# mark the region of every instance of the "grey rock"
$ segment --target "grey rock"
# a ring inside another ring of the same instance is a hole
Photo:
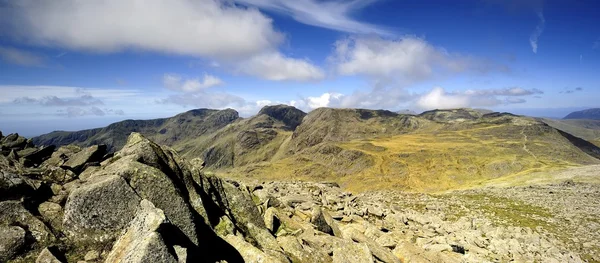
[[[107,149],[106,145],[96,145],[89,147],[78,152],[69,157],[68,161],[67,161],[61,166],[67,167],[75,173],[77,174],[81,173],[84,169],[87,163],[96,162],[101,162],[102,158],[106,153],[106,149]]]
[[[41,221],[34,216],[22,206],[20,202],[14,201],[7,201],[3,202],[0,202],[0,225],[15,225],[26,226],[27,230],[33,237],[37,243],[44,244],[54,240],[54,237],[51,233],[50,229]]]
[[[97,177],[71,192],[68,198],[64,209],[63,226],[67,235],[72,238],[78,240],[86,240],[98,242],[103,242],[113,237],[133,219],[137,211],[140,200],[139,196],[134,192],[124,179],[116,175],[106,175]]]
[[[38,211],[45,221],[49,223],[54,229],[61,229],[62,227],[62,220],[63,212],[62,207],[58,204],[51,202],[44,202],[38,206]]]
[[[169,248],[165,243],[160,233],[157,232],[162,224],[168,224],[168,221],[162,210],[155,208],[153,204],[146,200],[142,200],[140,204],[141,209],[129,225],[125,233],[116,241],[106,259],[105,263],[133,263],[156,262],[177,262],[174,256],[169,252]]]
[[[286,262],[279,259],[275,257],[269,255],[247,242],[241,237],[232,235],[228,235],[224,237],[224,240],[236,249],[240,253],[242,257],[245,262],[268,263],[277,263]]]
[[[348,240],[341,240],[333,246],[333,256],[332,258],[334,263],[346,263],[350,262],[363,263],[370,263],[375,262],[371,252],[367,246],[368,245],[353,242]]]
[[[15,256],[19,254],[26,244],[26,231],[21,228],[17,226],[0,226],[0,262],[5,262],[11,259]]]
[[[100,252],[99,252],[95,250],[90,250],[85,254],[84,259],[86,261],[92,261],[97,260],[100,256]]]
[[[315,206],[313,209],[313,213],[311,219],[311,223],[315,225],[317,230],[335,236],[342,237],[342,233],[336,223],[326,210],[325,212],[320,206]]]
[[[30,196],[34,193],[34,189],[27,179],[23,177],[13,173],[6,171],[0,171],[0,200],[15,200],[19,199],[24,196]]]
[[[302,262],[327,263],[332,262],[332,258],[328,255],[322,251],[306,246],[302,245],[296,237],[290,236],[281,236],[276,238],[279,244],[294,263],[298,262]]]
[[[36,263],[62,263],[48,248],[44,248],[37,258],[35,262]]]

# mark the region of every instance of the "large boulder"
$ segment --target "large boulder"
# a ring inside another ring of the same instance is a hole
[[[165,215],[161,210],[156,208],[152,203],[146,200],[142,200],[140,204],[141,209],[133,220],[129,225],[126,231],[115,243],[105,262],[108,263],[119,263],[170,262],[174,263],[178,262],[175,256],[170,252],[171,248],[166,245],[164,239],[158,231],[162,225],[169,223]]]
[[[81,173],[85,167],[88,163],[100,162],[105,155],[107,149],[106,145],[96,145],[89,147],[78,152],[70,157],[62,166],[68,168],[77,174]]]
[[[63,263],[62,261],[58,259],[54,252],[50,249],[49,248],[45,248],[39,255],[36,260],[35,263]]]
[[[67,235],[73,239],[78,240],[87,240],[99,242],[103,242],[110,238],[112,238],[133,219],[137,211],[141,199],[127,183],[123,178],[117,175],[107,175],[95,177],[80,187],[73,190],[68,197],[64,210],[63,226]]]
[[[11,259],[18,254],[19,254],[26,244],[26,231],[20,227],[16,226],[0,226],[0,262],[5,262]]]
[[[4,148],[13,149],[24,149],[27,144],[27,139],[23,137],[16,133],[12,134],[10,134],[2,139],[0,143]]]
[[[16,225],[23,226],[26,230],[28,235],[32,236],[34,241],[38,243],[43,244],[53,241],[54,237],[48,227],[42,222],[25,209],[21,203],[17,201],[7,201],[3,202],[0,202],[0,225]]]
[[[313,209],[313,213],[311,219],[311,223],[315,225],[317,230],[332,235],[339,237],[343,237],[342,233],[336,223],[328,212],[324,210],[319,206],[315,206]]]
[[[56,147],[53,145],[47,146],[39,149],[33,148],[29,148],[22,151],[28,151],[23,153],[19,152],[22,164],[28,167],[38,166],[46,160],[51,157]]]
[[[19,199],[24,196],[32,195],[34,191],[33,187],[28,180],[28,179],[13,173],[6,171],[0,171],[0,200],[15,200]]]
[[[287,262],[275,257],[271,256],[257,248],[243,239],[241,236],[228,235],[223,238],[230,244],[240,253],[242,257],[245,262],[268,263],[278,263]]]
[[[320,251],[307,246],[302,245],[296,237],[292,236],[281,236],[276,238],[277,240],[284,251],[290,258],[293,263],[299,262],[324,263],[329,263],[333,261],[327,254]]]

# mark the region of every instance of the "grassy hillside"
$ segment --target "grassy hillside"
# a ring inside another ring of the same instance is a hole
[[[518,176],[535,172],[555,170],[574,166],[600,163],[598,159],[586,154],[585,150],[600,158],[600,149],[586,144],[577,146],[571,141],[575,139],[531,118],[521,117],[508,114],[478,114],[474,117],[465,117],[468,110],[461,110],[423,113],[435,122],[421,118],[412,121],[419,123],[418,128],[410,125],[399,128],[405,116],[385,114],[383,119],[350,118],[346,109],[329,115],[336,117],[343,113],[346,126],[350,126],[368,136],[348,138],[343,130],[327,128],[329,123],[336,123],[325,118],[313,124],[315,128],[308,126],[314,119],[324,113],[317,112],[315,117],[310,113],[291,139],[292,149],[297,145],[306,146],[293,154],[279,160],[257,163],[228,170],[216,171],[226,176],[237,177],[241,176],[274,179],[333,180],[352,190],[358,191],[377,189],[399,189],[417,191],[438,191],[476,186],[490,180],[508,176]],[[302,143],[301,138],[311,138],[306,142]],[[398,128],[390,131],[390,127]],[[595,148],[595,152],[589,150]]]
[[[336,181],[351,190],[398,189],[413,191],[440,191],[478,186],[489,182],[516,181],[535,172],[553,171],[568,167],[600,163],[600,149],[592,144],[577,137],[594,138],[597,131],[590,128],[581,128],[583,121],[554,122],[509,114],[468,109],[436,110],[416,115],[402,114],[381,110],[319,108],[307,114],[293,107],[278,105],[264,107],[257,115],[247,119],[241,119],[234,110],[193,110],[171,118],[145,121],[126,121],[113,124],[105,128],[72,133],[60,132],[36,138],[47,143],[71,141],[78,144],[106,143],[118,149],[130,132],[137,131],[160,143],[169,145],[189,159],[199,157],[205,162],[205,169],[228,177],[253,177],[261,179],[318,180]],[[584,130],[587,136],[573,136],[568,133],[581,134]],[[594,123],[585,121],[587,127],[593,127]]]

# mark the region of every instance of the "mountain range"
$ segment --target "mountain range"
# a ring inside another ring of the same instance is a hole
[[[600,148],[588,141],[596,143],[599,125],[593,121],[539,119],[511,114],[469,109],[435,110],[417,114],[401,114],[384,110],[320,108],[306,113],[289,105],[265,106],[258,114],[249,118],[242,118],[232,109],[219,110],[203,109],[192,110],[169,118],[149,120],[126,120],[101,128],[72,132],[58,131],[33,138],[35,145],[62,145],[75,144],[81,146],[105,144],[111,152],[121,149],[131,132],[138,132],[158,143],[168,145],[188,159],[201,158],[207,171],[231,177],[251,177],[269,179],[334,180],[350,190],[381,189],[396,189],[426,191],[437,191],[474,186],[490,180],[509,179],[524,174],[590,164],[600,164]]]

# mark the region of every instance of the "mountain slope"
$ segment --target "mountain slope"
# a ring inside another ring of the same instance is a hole
[[[111,124],[107,127],[73,132],[62,131],[58,131],[32,138],[34,143],[40,145],[55,145],[59,146],[63,145],[74,144],[81,146],[87,146],[99,144],[106,144],[110,151],[115,151],[120,149],[125,143],[127,138],[131,132],[138,132],[162,144],[172,145],[178,142],[197,137],[207,133],[212,133],[239,119],[239,115],[235,110],[229,109],[224,110],[196,109],[167,118],[148,120],[127,120]]]
[[[540,119],[545,123],[555,128],[573,135],[586,140],[593,143],[597,146],[600,146],[600,120],[576,119],[561,120],[547,119]]]
[[[600,120],[600,108],[591,108],[593,109],[588,109],[580,111],[573,112],[567,115],[564,119],[587,119]]]

